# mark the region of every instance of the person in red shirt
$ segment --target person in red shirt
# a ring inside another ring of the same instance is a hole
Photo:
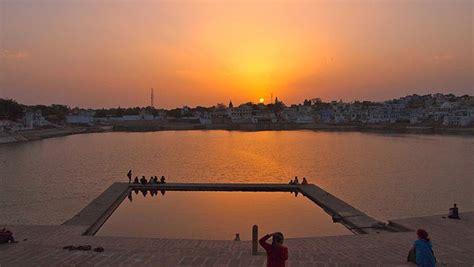
[[[260,245],[264,248],[267,254],[267,267],[284,267],[285,263],[288,258],[288,251],[287,247],[284,247],[283,244],[284,237],[282,233],[276,232],[277,233],[268,234],[262,237],[259,241]],[[266,241],[271,237],[273,237],[273,241],[272,244],[268,244]]]

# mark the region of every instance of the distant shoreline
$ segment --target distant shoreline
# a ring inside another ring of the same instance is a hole
[[[228,124],[204,125],[187,123],[147,124],[138,124],[120,124],[111,126],[97,127],[71,127],[22,131],[12,134],[2,133],[0,136],[0,144],[7,144],[34,141],[49,138],[88,133],[115,132],[145,132],[168,131],[216,130],[237,131],[244,131],[248,132],[259,131],[291,131],[306,130],[330,132],[351,132],[409,134],[434,135],[449,135],[474,136],[474,128],[453,128],[425,126],[400,126],[364,125],[360,126],[356,125],[311,125],[305,124],[301,125],[285,124]]]
[[[348,131],[359,132],[373,132],[396,133],[419,134],[438,134],[461,135],[467,135],[474,136],[474,127],[462,128],[439,127],[429,126],[417,126],[395,125],[333,125],[311,124],[303,124],[299,125],[295,124],[219,124],[205,125],[186,123],[149,124],[145,123],[121,123],[113,126],[113,131],[124,132],[147,132],[173,130],[217,130],[240,131],[281,131],[302,130],[346,132]]]

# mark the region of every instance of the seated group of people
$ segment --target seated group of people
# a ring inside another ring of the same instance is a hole
[[[146,179],[143,175],[141,179],[137,179],[139,178],[137,177],[136,176],[133,182],[135,184],[140,184],[144,185],[147,184],[162,184],[166,183],[165,179],[166,180],[164,176],[161,176],[160,180],[158,180],[157,176],[151,176],[149,180]]]
[[[300,184],[297,176],[295,176],[294,180],[290,180],[289,183],[291,185],[296,185]],[[308,183],[305,177],[303,177],[303,179],[301,183],[303,185],[307,185]]]
[[[165,177],[163,176],[162,175],[159,181],[157,177],[158,176],[151,176],[151,177],[148,181],[143,175],[141,179],[139,179],[137,175],[133,181],[134,184],[143,184],[141,185],[148,184],[162,184],[166,183],[165,181]],[[131,182],[132,184],[132,170],[129,170],[127,174],[127,176],[130,184]]]

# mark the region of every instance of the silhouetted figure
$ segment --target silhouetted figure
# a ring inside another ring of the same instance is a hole
[[[147,197],[146,196],[148,192],[148,190],[142,189],[141,190],[141,191],[143,195],[143,197]]]
[[[139,181],[138,176],[136,176],[133,183],[135,184],[139,184]]]
[[[241,234],[237,233],[235,235],[234,241],[242,241],[240,239],[240,235]]]
[[[293,183],[293,184],[298,185],[299,183],[298,178],[296,175]]]
[[[154,184],[158,184],[158,180],[157,176],[154,176],[153,180]]]
[[[262,237],[259,241],[260,245],[265,249],[267,256],[267,266],[270,267],[280,267],[280,266],[284,267],[285,263],[288,258],[288,249],[283,246],[283,242],[284,238],[283,234],[279,232],[275,232],[277,233],[268,234]],[[271,245],[266,242],[270,237],[273,237],[273,241]]]
[[[13,233],[5,228],[1,228],[3,229],[0,229],[0,244],[5,243],[17,243],[17,240],[16,242],[13,236]]]
[[[147,184],[147,179],[144,177],[146,176],[142,176],[141,180],[140,178],[140,183],[143,184]]]
[[[129,183],[131,183],[132,177],[132,170],[129,170],[127,174],[128,180],[129,178]]]
[[[132,191],[130,191],[128,195],[128,198],[131,203],[133,200],[132,195]]]
[[[294,184],[293,180],[290,180],[288,184],[291,185],[293,185]]]
[[[154,183],[153,182],[154,177],[152,176],[151,176],[148,182],[150,184]]]
[[[164,196],[166,191],[164,190],[160,190],[161,194]]]
[[[456,204],[454,204],[452,208],[449,209],[449,213],[448,218],[455,219],[460,219],[459,215],[459,211]]]
[[[136,196],[139,192],[139,190],[135,188],[134,191]]]
[[[408,262],[412,262],[417,264],[417,266],[428,267],[432,267],[436,266],[436,259],[433,251],[431,242],[426,231],[422,229],[418,229],[417,234],[418,240],[415,241],[413,246],[410,250],[407,259]]]
[[[165,180],[166,180],[164,176],[162,176],[160,180],[160,183],[164,183],[162,184],[166,183]]]
[[[296,198],[298,195],[298,191],[294,191],[295,195]]]
[[[308,183],[305,177],[304,176],[301,184],[303,185],[307,185]]]

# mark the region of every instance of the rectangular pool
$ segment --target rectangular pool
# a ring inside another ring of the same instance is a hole
[[[279,231],[284,233],[286,238],[340,235],[352,234],[343,225],[332,222],[332,218],[317,205],[302,195],[288,192],[214,192],[192,191],[167,191],[157,192],[132,190],[128,196],[113,213],[95,235],[102,236],[142,237],[192,239],[225,240],[232,240],[238,232],[242,240],[250,240],[253,224],[259,225],[259,236],[266,233]]]

